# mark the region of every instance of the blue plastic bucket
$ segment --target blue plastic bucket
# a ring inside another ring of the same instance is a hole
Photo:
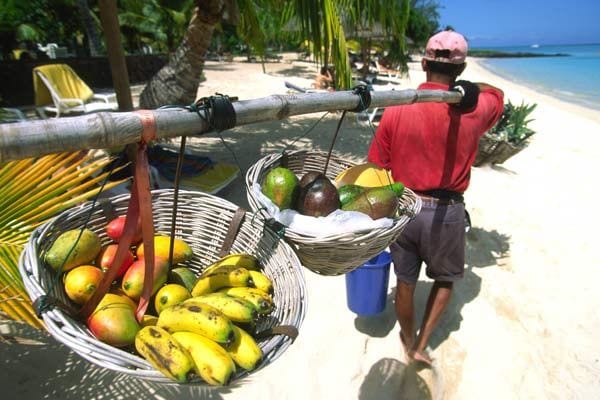
[[[387,296],[390,266],[392,261],[391,255],[388,251],[384,251],[361,266],[346,274],[346,286],[347,304],[350,310],[359,315],[373,315],[382,312],[385,308]]]

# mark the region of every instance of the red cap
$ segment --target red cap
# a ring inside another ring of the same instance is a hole
[[[424,58],[432,61],[456,64],[460,64],[464,63],[467,55],[468,47],[466,40],[461,34],[453,31],[441,31],[430,38],[427,43]]]

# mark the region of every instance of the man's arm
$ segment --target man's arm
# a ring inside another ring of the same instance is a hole
[[[480,90],[480,91],[489,90],[491,89],[499,91],[503,98],[504,96],[504,92],[500,89],[489,84],[480,82],[478,82],[476,83]]]

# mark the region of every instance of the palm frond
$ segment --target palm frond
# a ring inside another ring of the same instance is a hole
[[[18,270],[18,259],[33,230],[53,217],[58,213],[90,199],[99,194],[102,183],[106,180],[108,172],[101,172],[110,162],[108,158],[95,161],[86,156],[80,159],[77,153],[60,153],[39,158],[14,161],[0,166],[0,310],[10,318],[23,321],[37,328],[43,327],[41,320],[37,318]],[[105,191],[124,182],[116,181],[104,186]]]

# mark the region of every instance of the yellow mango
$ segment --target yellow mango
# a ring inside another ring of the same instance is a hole
[[[175,238],[174,240],[173,255],[173,260],[172,265],[188,261],[192,258],[193,254],[191,247],[186,242],[181,239]],[[154,238],[154,249],[155,257],[159,257],[168,260],[169,256],[170,242],[170,236],[160,235],[156,235]],[[138,258],[143,258],[144,254],[144,247],[142,243],[137,249],[136,253]]]

